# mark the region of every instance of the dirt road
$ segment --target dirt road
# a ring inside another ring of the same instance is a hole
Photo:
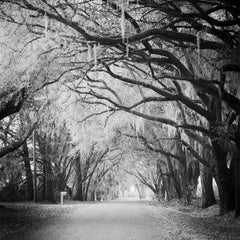
[[[161,206],[154,206],[146,201],[112,201],[114,202],[89,203],[58,205],[35,205],[29,206],[30,211],[29,215],[31,218],[33,211],[35,217],[32,219],[37,219],[37,221],[24,230],[15,231],[5,238],[0,238],[6,240],[190,240],[194,240],[239,239],[240,235],[236,234],[224,233],[227,229],[221,229],[217,230],[213,225],[199,219],[178,211]],[[50,214],[58,212],[57,217],[52,218]],[[22,210],[18,215],[17,219],[22,215]],[[12,214],[13,217],[17,214]]]
[[[154,225],[147,215],[146,207],[149,205],[145,202],[122,202],[112,202],[95,204],[75,205],[74,211],[71,211],[71,214],[66,216],[64,220],[52,225],[46,226],[42,229],[39,230],[29,237],[29,240],[114,240],[145,240],[158,239],[158,233]]]

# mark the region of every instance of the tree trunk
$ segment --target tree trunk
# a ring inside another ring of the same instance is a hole
[[[165,197],[165,193],[166,187],[164,179],[164,177],[161,164],[159,160],[157,160],[157,177],[156,181],[154,185],[155,185],[155,188],[157,192],[157,196],[158,200],[166,198]]]
[[[212,183],[213,177],[211,172],[205,165],[204,167],[201,163],[200,171],[201,175],[202,194],[201,204],[202,208],[206,208],[211,206],[216,203],[216,200],[214,194]]]
[[[216,181],[218,186],[220,202],[220,215],[223,215],[226,211],[231,210],[235,207],[232,204],[232,200],[231,196],[232,192],[232,189],[230,189],[230,182],[231,184],[229,170],[227,167],[227,161],[226,159],[227,155],[225,151],[221,145],[214,139],[212,142],[212,144],[215,156],[217,174]]]
[[[47,160],[43,159],[42,172],[42,200],[45,200],[46,198],[47,189],[46,188],[47,184],[46,177],[46,171],[47,173],[46,166],[46,161]]]
[[[191,204],[192,198],[192,193],[188,180],[187,166],[184,166],[184,168],[182,172],[182,185],[184,198],[186,199],[186,203],[189,204]]]
[[[81,161],[80,156],[77,156],[75,160],[76,176],[77,174],[76,181],[76,192],[74,198],[74,200],[83,201],[84,201],[83,187],[82,176],[82,172]]]
[[[85,186],[86,186],[85,189],[85,194],[84,192],[85,197],[85,201],[89,200],[88,199],[89,188],[90,186],[91,180],[89,179]]]
[[[227,166],[227,154],[222,145],[220,141],[215,136],[211,136],[211,141],[213,149],[213,153],[215,158],[216,173],[216,181],[218,186],[220,202],[220,215],[222,215],[231,208],[231,200],[229,197],[229,176],[230,178],[229,170]],[[212,103],[210,107],[210,111],[211,111],[214,118],[210,121],[209,122],[209,129],[212,131],[213,135],[216,134],[218,137],[217,130],[219,126],[219,125],[222,121],[221,101],[217,99],[212,99]]]
[[[187,163],[186,160],[187,162],[186,158],[185,161],[181,164],[180,165],[180,174],[181,178],[182,194],[185,201],[186,199],[186,203],[189,204],[191,203],[191,189],[189,188],[188,175],[187,167]]]
[[[192,160],[188,165],[188,181],[191,187],[192,196],[196,196],[198,183],[199,175],[200,177],[199,161]]]
[[[239,150],[235,159],[235,217],[239,217],[240,215],[240,160],[239,153],[240,153]]]
[[[92,180],[93,174],[93,172],[88,179],[86,184],[85,182],[84,193],[85,197],[85,201],[89,200],[88,199],[89,188]]]
[[[29,153],[27,144],[26,141],[23,145],[23,159],[25,168],[26,176],[27,193],[26,199],[29,201],[33,200],[33,177],[30,164]]]
[[[83,191],[83,187],[81,182],[79,182],[78,184],[77,182],[76,193],[74,199],[74,200],[83,201],[84,201]]]
[[[181,156],[183,160],[180,164],[179,167],[179,173],[181,177],[181,178],[182,196],[187,203],[188,204],[192,203],[191,202],[191,191],[189,187],[188,177],[187,160],[186,152],[182,149],[182,144],[178,141],[176,141],[176,151],[177,155]],[[176,137],[180,139],[180,134],[178,131]]]
[[[235,136],[236,134],[236,143],[237,151],[234,155],[234,163],[235,169],[234,174],[235,192],[235,217],[239,217],[240,215],[240,118],[238,115],[238,121],[237,130]]]
[[[55,191],[54,180],[51,164],[49,161],[43,160],[43,169],[42,186],[42,198],[43,202],[45,200],[54,203],[56,202],[55,198],[54,189]]]
[[[48,161],[47,164],[47,173],[46,184],[47,186],[46,191],[47,189],[46,196],[46,200],[51,201],[49,202],[55,203],[54,185],[54,180],[53,173],[51,165],[51,162]]]
[[[170,157],[167,157],[167,163],[169,174],[173,181],[173,183],[178,199],[181,199],[182,197],[182,191],[181,187],[180,182],[177,177],[174,171],[172,163]]]
[[[169,201],[174,198],[178,197],[178,195],[176,193],[176,187],[175,187],[171,176],[170,175],[169,173],[166,177],[167,191],[167,197],[168,201]]]
[[[169,185],[168,186],[169,180],[169,176],[163,176],[162,179],[163,184],[162,187],[161,192],[162,190],[162,194],[161,194],[163,198],[167,201],[171,200],[170,199],[170,192],[169,194],[170,190],[169,192],[170,189],[168,189]]]

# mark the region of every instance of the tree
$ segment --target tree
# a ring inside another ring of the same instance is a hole
[[[22,118],[21,114],[15,114],[15,116],[8,117],[1,121],[1,141],[2,149],[8,149],[9,151],[9,146],[15,146],[17,142],[21,142],[12,154],[13,149],[10,149],[9,156],[7,154],[2,157],[1,163],[3,167],[2,173],[3,175],[2,181],[6,183],[5,189],[5,193],[2,194],[6,201],[12,199],[19,200],[25,198],[28,200],[32,200],[33,196],[33,179],[32,175],[29,151],[27,140],[30,134],[28,134],[24,141],[20,140],[22,135],[24,135],[27,130],[28,132],[29,124],[25,124]],[[11,190],[16,190],[15,193]]]
[[[228,83],[229,72],[239,72],[238,59],[233,59],[233,52],[237,51],[239,43],[238,33],[239,23],[239,4],[235,1],[228,2],[213,0],[209,2],[195,1],[153,1],[119,1],[82,1],[76,5],[73,1],[54,3],[50,3],[46,1],[34,2],[25,0],[19,1],[7,1],[2,1],[2,16],[8,21],[22,24],[28,22],[28,26],[31,32],[48,37],[53,33],[58,32],[61,26],[61,33],[66,33],[63,38],[68,42],[68,53],[62,63],[67,74],[71,80],[70,84],[65,75],[60,79],[80,94],[85,102],[92,103],[98,103],[105,107],[105,112],[114,113],[120,111],[131,113],[149,120],[169,125],[182,130],[181,135],[189,133],[194,140],[202,144],[205,137],[210,138],[215,158],[214,168],[220,192],[221,213],[231,208],[235,208],[238,214],[239,207],[230,201],[229,185],[237,186],[238,173],[236,170],[236,178],[232,183],[231,175],[227,166],[227,156],[229,152],[221,146],[223,141],[235,143],[235,149],[239,152],[237,133],[235,129],[240,109],[240,101],[236,94],[229,92],[227,88],[232,82]],[[142,112],[140,106],[154,102],[161,103],[171,101],[176,102],[178,111],[182,115],[178,119],[166,118],[151,115],[151,108],[149,113]],[[108,84],[116,81],[135,92],[135,103],[124,102],[122,98],[123,93],[116,92],[117,87]],[[200,119],[197,125],[190,119],[185,118],[186,112],[191,112]],[[18,12],[16,7],[17,17],[12,18],[9,12],[9,6],[18,7],[22,14]],[[204,161],[194,149],[188,147],[189,152]],[[225,111],[229,109],[231,117],[223,118]],[[209,69],[213,72],[212,76],[205,76]],[[53,48],[51,52],[58,52],[60,49]],[[94,19],[90,16],[94,13],[98,13]],[[237,190],[234,198],[239,199]],[[206,160],[204,164],[209,165]]]
[[[1,45],[2,53],[0,58],[1,66],[0,100],[1,105],[0,108],[0,121],[17,114],[23,109],[29,108],[30,102],[34,92],[38,89],[42,87],[42,83],[40,74],[41,70],[38,69],[40,62],[36,57],[39,53],[36,49],[33,54],[32,49],[26,48],[30,40],[30,34],[26,31],[22,31],[21,27],[4,22],[1,26],[0,45]],[[0,149],[0,158],[11,152],[13,152],[24,144],[33,131],[33,127],[31,127],[21,134],[23,138],[21,138],[5,147]],[[40,80],[40,83],[37,81]]]

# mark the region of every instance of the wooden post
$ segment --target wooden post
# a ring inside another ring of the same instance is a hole
[[[68,195],[67,194],[67,192],[66,191],[62,191],[60,192],[61,198],[61,206],[63,204],[63,200],[64,196]]]

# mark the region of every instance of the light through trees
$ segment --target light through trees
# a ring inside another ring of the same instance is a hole
[[[90,1],[22,1],[5,1],[1,2],[1,18],[3,22],[19,26],[30,34],[31,40],[25,45],[24,52],[33,51],[38,58],[39,66],[35,65],[29,74],[31,85],[24,88],[32,90],[31,95],[39,92],[59,97],[49,102],[50,109],[53,102],[60,110],[64,109],[68,116],[63,115],[61,123],[50,122],[51,128],[61,124],[69,135],[69,148],[66,153],[70,159],[73,151],[85,151],[84,143],[92,146],[95,136],[101,148],[98,154],[119,146],[124,155],[132,151],[142,155],[144,167],[136,173],[136,168],[129,172],[150,187],[155,183],[154,189],[160,188],[161,196],[182,198],[189,203],[195,193],[198,175],[201,174],[203,190],[203,207],[215,203],[210,182],[215,178],[218,186],[220,199],[220,210],[222,214],[234,208],[237,217],[240,213],[239,157],[240,143],[239,137],[240,133],[239,120],[240,106],[238,76],[240,71],[239,62],[239,4],[233,0],[230,5],[227,1],[170,1],[153,0],[149,1],[114,0]],[[50,156],[54,155],[52,140],[58,135],[53,132],[51,137],[44,133],[43,145]],[[47,173],[51,181],[55,181],[55,157],[51,158]],[[123,141],[132,141],[132,146],[127,146]],[[155,176],[148,177],[153,167]],[[90,126],[95,126],[96,134],[90,130]],[[77,178],[83,174],[78,170]],[[40,162],[45,158],[42,152]],[[153,161],[147,160],[151,154]],[[20,111],[21,105],[15,111]]]

